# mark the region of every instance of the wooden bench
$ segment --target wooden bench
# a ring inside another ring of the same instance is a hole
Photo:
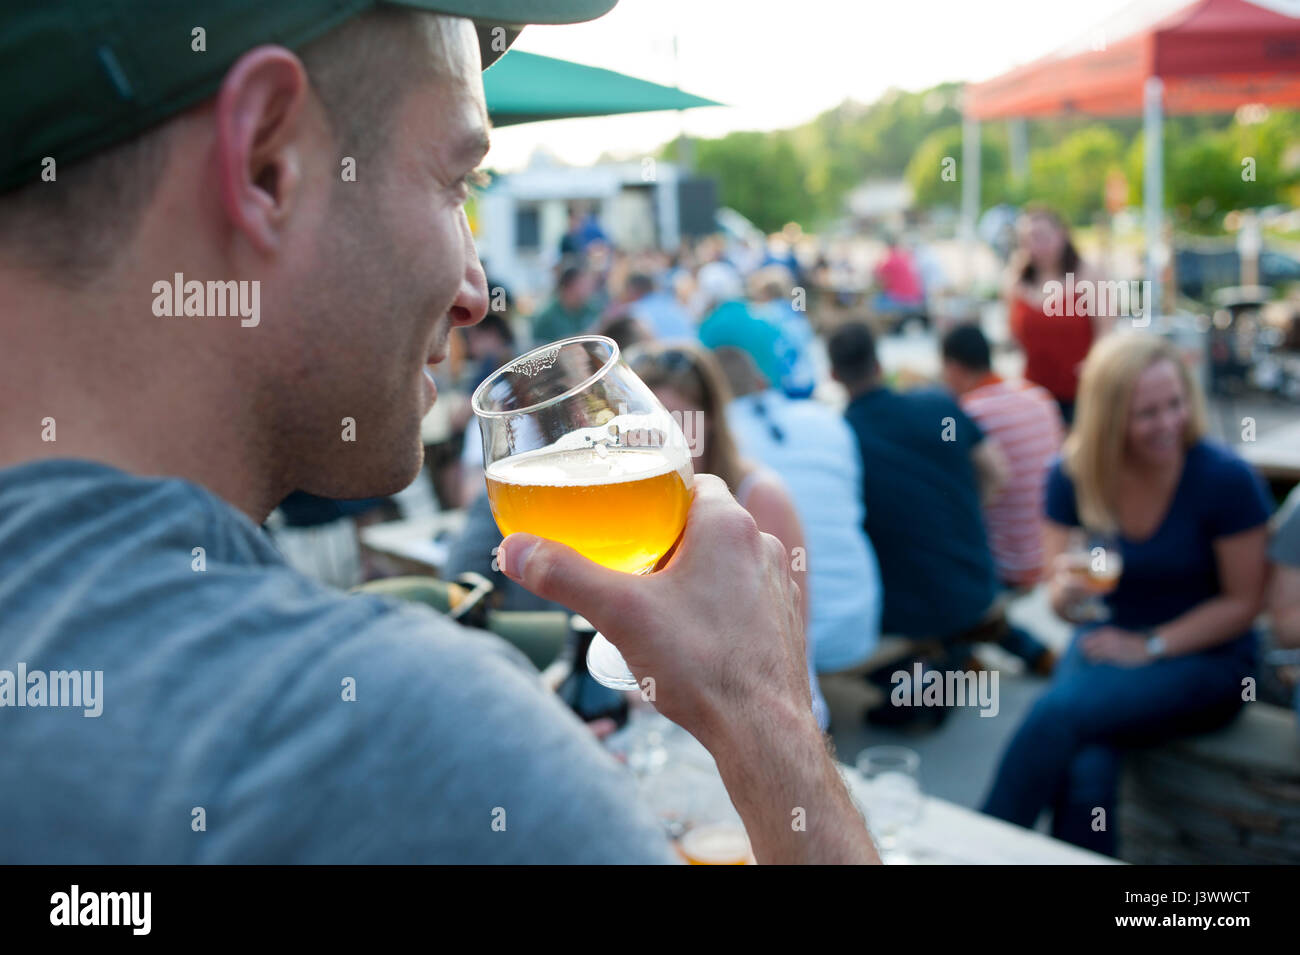
[[[1250,702],[1234,722],[1220,730],[1128,754],[1120,789],[1120,855],[1125,861],[1142,864],[1300,864],[1300,733],[1294,711],[1262,702]]]

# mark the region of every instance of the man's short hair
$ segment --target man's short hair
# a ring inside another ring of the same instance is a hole
[[[979,327],[972,324],[962,324],[954,327],[943,337],[941,348],[944,361],[951,361],[972,372],[987,372],[991,370],[991,351],[988,341]]]
[[[630,294],[634,294],[638,299],[654,292],[655,284],[652,278],[644,273],[636,272],[629,275],[626,281],[626,289]]]
[[[481,321],[469,327],[469,332],[480,335],[496,334],[507,345],[514,346],[514,334],[505,318],[500,313],[493,311],[488,311]]]
[[[172,122],[168,121],[92,156],[59,168],[55,182],[34,181],[0,197],[0,255],[7,263],[27,268],[68,287],[82,286],[104,271],[129,243],[169,163]],[[299,55],[330,122],[340,154],[362,161],[387,145],[396,108],[405,91],[437,72],[440,65],[428,51],[443,49],[442,19],[427,12],[382,6],[357,16],[300,49]]]
[[[563,269],[559,277],[557,284],[557,291],[562,292],[567,290],[572,286],[584,275],[584,271],[581,267],[572,265]]]
[[[715,357],[727,380],[735,397],[742,397],[757,392],[766,390],[771,384],[759,369],[752,356],[741,347],[727,345],[713,349]]]
[[[868,380],[877,374],[878,366],[874,338],[868,326],[860,322],[851,322],[842,326],[832,334],[827,346],[828,354],[833,371],[842,380],[848,382],[859,382]]]

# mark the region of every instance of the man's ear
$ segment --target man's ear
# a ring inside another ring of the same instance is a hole
[[[278,249],[283,226],[300,187],[310,85],[302,62],[290,50],[275,46],[260,46],[244,54],[228,71],[217,94],[215,104],[216,138],[216,165],[222,206],[230,223],[258,251],[267,255]]]

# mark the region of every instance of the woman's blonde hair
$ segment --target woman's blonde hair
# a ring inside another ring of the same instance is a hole
[[[628,352],[627,363],[651,390],[666,387],[673,389],[704,414],[708,430],[704,453],[692,464],[696,472],[716,474],[735,493],[746,471],[727,421],[726,408],[732,398],[730,387],[714,355],[702,346],[690,341],[670,344],[650,343],[639,345]]]
[[[1137,378],[1154,364],[1170,360],[1178,371],[1189,410],[1183,436],[1185,450],[1202,438],[1208,427],[1202,390],[1173,343],[1154,334],[1134,332],[1106,335],[1093,346],[1084,362],[1079,385],[1073,429],[1064,446],[1064,468],[1074,484],[1078,516],[1083,526],[1099,531],[1114,532],[1118,529],[1116,484],[1124,454],[1129,415]]]

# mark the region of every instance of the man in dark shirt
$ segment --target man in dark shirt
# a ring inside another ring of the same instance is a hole
[[[997,580],[983,522],[979,495],[994,493],[1003,479],[1003,462],[979,428],[947,393],[928,389],[902,394],[883,386],[872,335],[864,324],[843,325],[832,337],[828,347],[833,377],[847,388],[851,398],[845,414],[859,442],[864,464],[865,529],[879,556],[884,595],[881,633],[921,639],[947,639],[978,625],[988,612],[997,594]]]

